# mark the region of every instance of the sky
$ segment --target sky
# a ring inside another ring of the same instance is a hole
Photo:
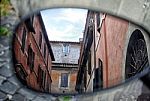
[[[85,9],[81,9],[65,8],[59,8],[55,9],[50,9],[41,11],[41,13],[45,26],[48,36],[49,40],[52,41],[72,41],[77,42],[80,40],[78,39],[83,37],[83,33],[85,25],[86,18],[87,14],[87,10]]]

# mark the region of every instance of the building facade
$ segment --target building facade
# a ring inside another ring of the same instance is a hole
[[[53,61],[52,68],[52,92],[55,93],[67,94],[68,93],[76,93],[75,88],[76,80],[78,69],[78,61],[80,53],[80,43],[78,42],[73,42],[57,41],[50,41],[50,45],[51,44],[55,59],[55,61]]]
[[[149,46],[147,46],[147,42],[148,44],[150,39],[146,32],[140,28],[125,20],[106,14],[92,11],[88,11],[87,16],[84,33],[80,56],[79,61],[79,70],[77,78],[76,86],[76,90],[80,93],[85,92],[91,92],[102,89],[114,86],[121,83],[130,78],[136,75],[136,74],[140,72],[148,66],[150,62],[150,54],[148,50],[149,50]]]
[[[40,13],[30,16],[30,18],[26,19],[17,27],[16,32],[14,35],[13,45],[14,61],[14,62],[16,73],[19,79],[25,84],[29,87],[39,91],[50,92],[51,92],[51,82],[52,84],[51,73],[52,61],[54,61],[54,57],[48,38],[43,21]]]

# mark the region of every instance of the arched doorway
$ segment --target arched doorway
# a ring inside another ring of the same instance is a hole
[[[148,56],[146,43],[143,35],[141,31],[137,29],[132,33],[132,34],[129,41],[127,49],[126,57],[125,68],[125,79],[131,78],[132,77],[136,75],[136,74],[141,72],[141,71],[149,66]]]

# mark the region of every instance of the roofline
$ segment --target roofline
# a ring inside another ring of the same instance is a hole
[[[49,41],[45,27],[42,17],[40,11],[38,15],[39,17],[39,21],[40,21],[43,32],[43,34],[45,38],[46,43],[48,47],[48,48],[52,61],[55,61],[54,55],[50,44]]]
[[[80,42],[76,42],[66,41],[48,41],[51,43],[69,43],[76,44],[80,44]]]

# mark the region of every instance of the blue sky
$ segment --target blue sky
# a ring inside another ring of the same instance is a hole
[[[78,39],[83,37],[83,32],[85,25],[86,18],[87,12],[87,10],[83,9],[60,8],[58,10],[58,8],[56,9],[50,9],[41,11],[42,16],[46,29],[49,39],[49,40],[58,41],[77,41],[75,42],[79,41],[80,40]]]

